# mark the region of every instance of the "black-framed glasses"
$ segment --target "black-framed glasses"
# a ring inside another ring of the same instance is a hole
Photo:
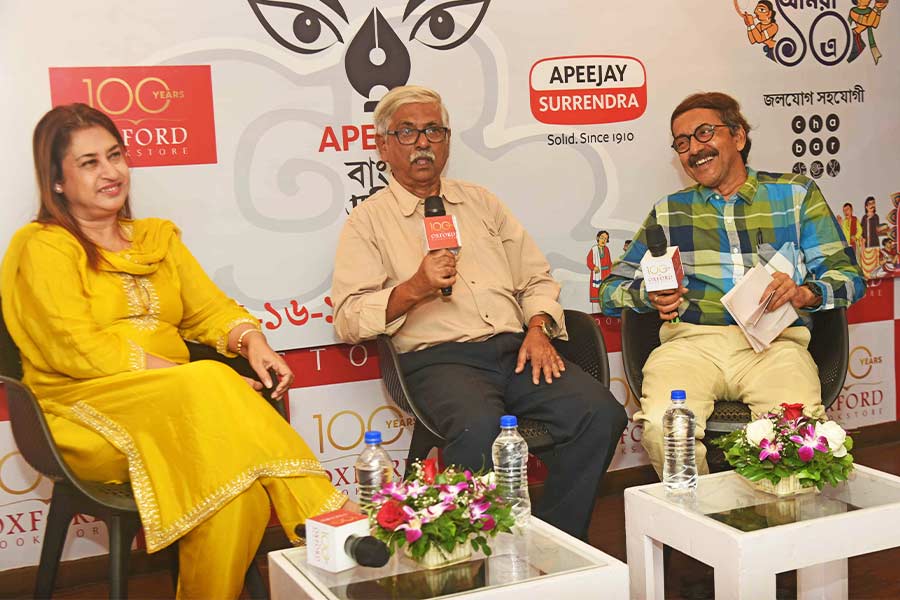
[[[391,130],[384,132],[388,135],[394,135],[400,144],[405,145],[411,145],[416,143],[421,135],[424,134],[427,140],[432,143],[439,143],[444,141],[449,134],[450,128],[442,126],[430,126],[423,129],[419,129],[408,127],[403,127],[396,130]]]
[[[692,134],[684,134],[675,137],[671,146],[677,153],[681,154],[686,152],[690,149],[691,141],[691,137],[694,137],[698,142],[703,143],[707,142],[714,137],[716,129],[722,127],[733,129],[733,126],[722,124],[709,124],[705,123],[698,126]]]

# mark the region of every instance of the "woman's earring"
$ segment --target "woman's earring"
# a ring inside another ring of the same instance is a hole
[[[60,184],[56,184],[54,187],[54,191],[58,194],[62,194],[63,190],[62,186]]]

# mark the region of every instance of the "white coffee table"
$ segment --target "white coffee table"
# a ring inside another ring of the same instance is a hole
[[[501,534],[492,542],[492,556],[486,557],[478,551],[468,562],[432,571],[421,570],[410,558],[396,554],[385,567],[377,569],[358,567],[338,573],[330,573],[309,565],[306,560],[306,549],[302,547],[269,553],[269,577],[272,600],[306,598],[338,600],[392,598],[441,598],[456,597],[524,600],[528,598],[576,598],[580,595],[625,600],[628,596],[628,570],[625,564],[537,519],[533,519],[528,528],[521,535]]]
[[[900,477],[857,465],[849,480],[836,487],[826,486],[822,492],[783,499],[753,490],[737,473],[729,472],[700,477],[694,498],[668,497],[662,483],[625,489],[627,552],[632,598],[664,598],[662,545],[668,545],[713,567],[717,600],[728,598],[754,599],[775,598],[776,573],[797,569],[798,598],[840,599],[848,597],[847,557],[900,546]]]

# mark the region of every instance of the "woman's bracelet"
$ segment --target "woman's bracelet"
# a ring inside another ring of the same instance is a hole
[[[237,341],[236,350],[236,354],[240,355],[242,356],[241,352],[243,345],[243,339],[248,333],[255,332],[262,334],[260,330],[255,328],[251,328],[243,331],[239,336]]]

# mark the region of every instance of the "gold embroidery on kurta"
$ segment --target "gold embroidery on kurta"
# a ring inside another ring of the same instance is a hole
[[[155,287],[147,276],[137,276],[126,273],[120,273],[126,297],[129,307],[129,320],[136,329],[143,331],[152,331],[156,329],[159,323],[160,303],[159,297]]]
[[[155,492],[142,457],[129,433],[118,424],[85,402],[78,402],[72,406],[72,414],[79,421],[102,436],[126,456],[128,461],[133,495],[138,508],[144,530],[148,553],[152,553],[164,548],[210,517],[233,498],[245,490],[260,477],[289,477],[309,475],[324,476],[325,472],[320,463],[312,459],[280,459],[252,466],[196,503],[191,509],[168,524],[163,525]]]

